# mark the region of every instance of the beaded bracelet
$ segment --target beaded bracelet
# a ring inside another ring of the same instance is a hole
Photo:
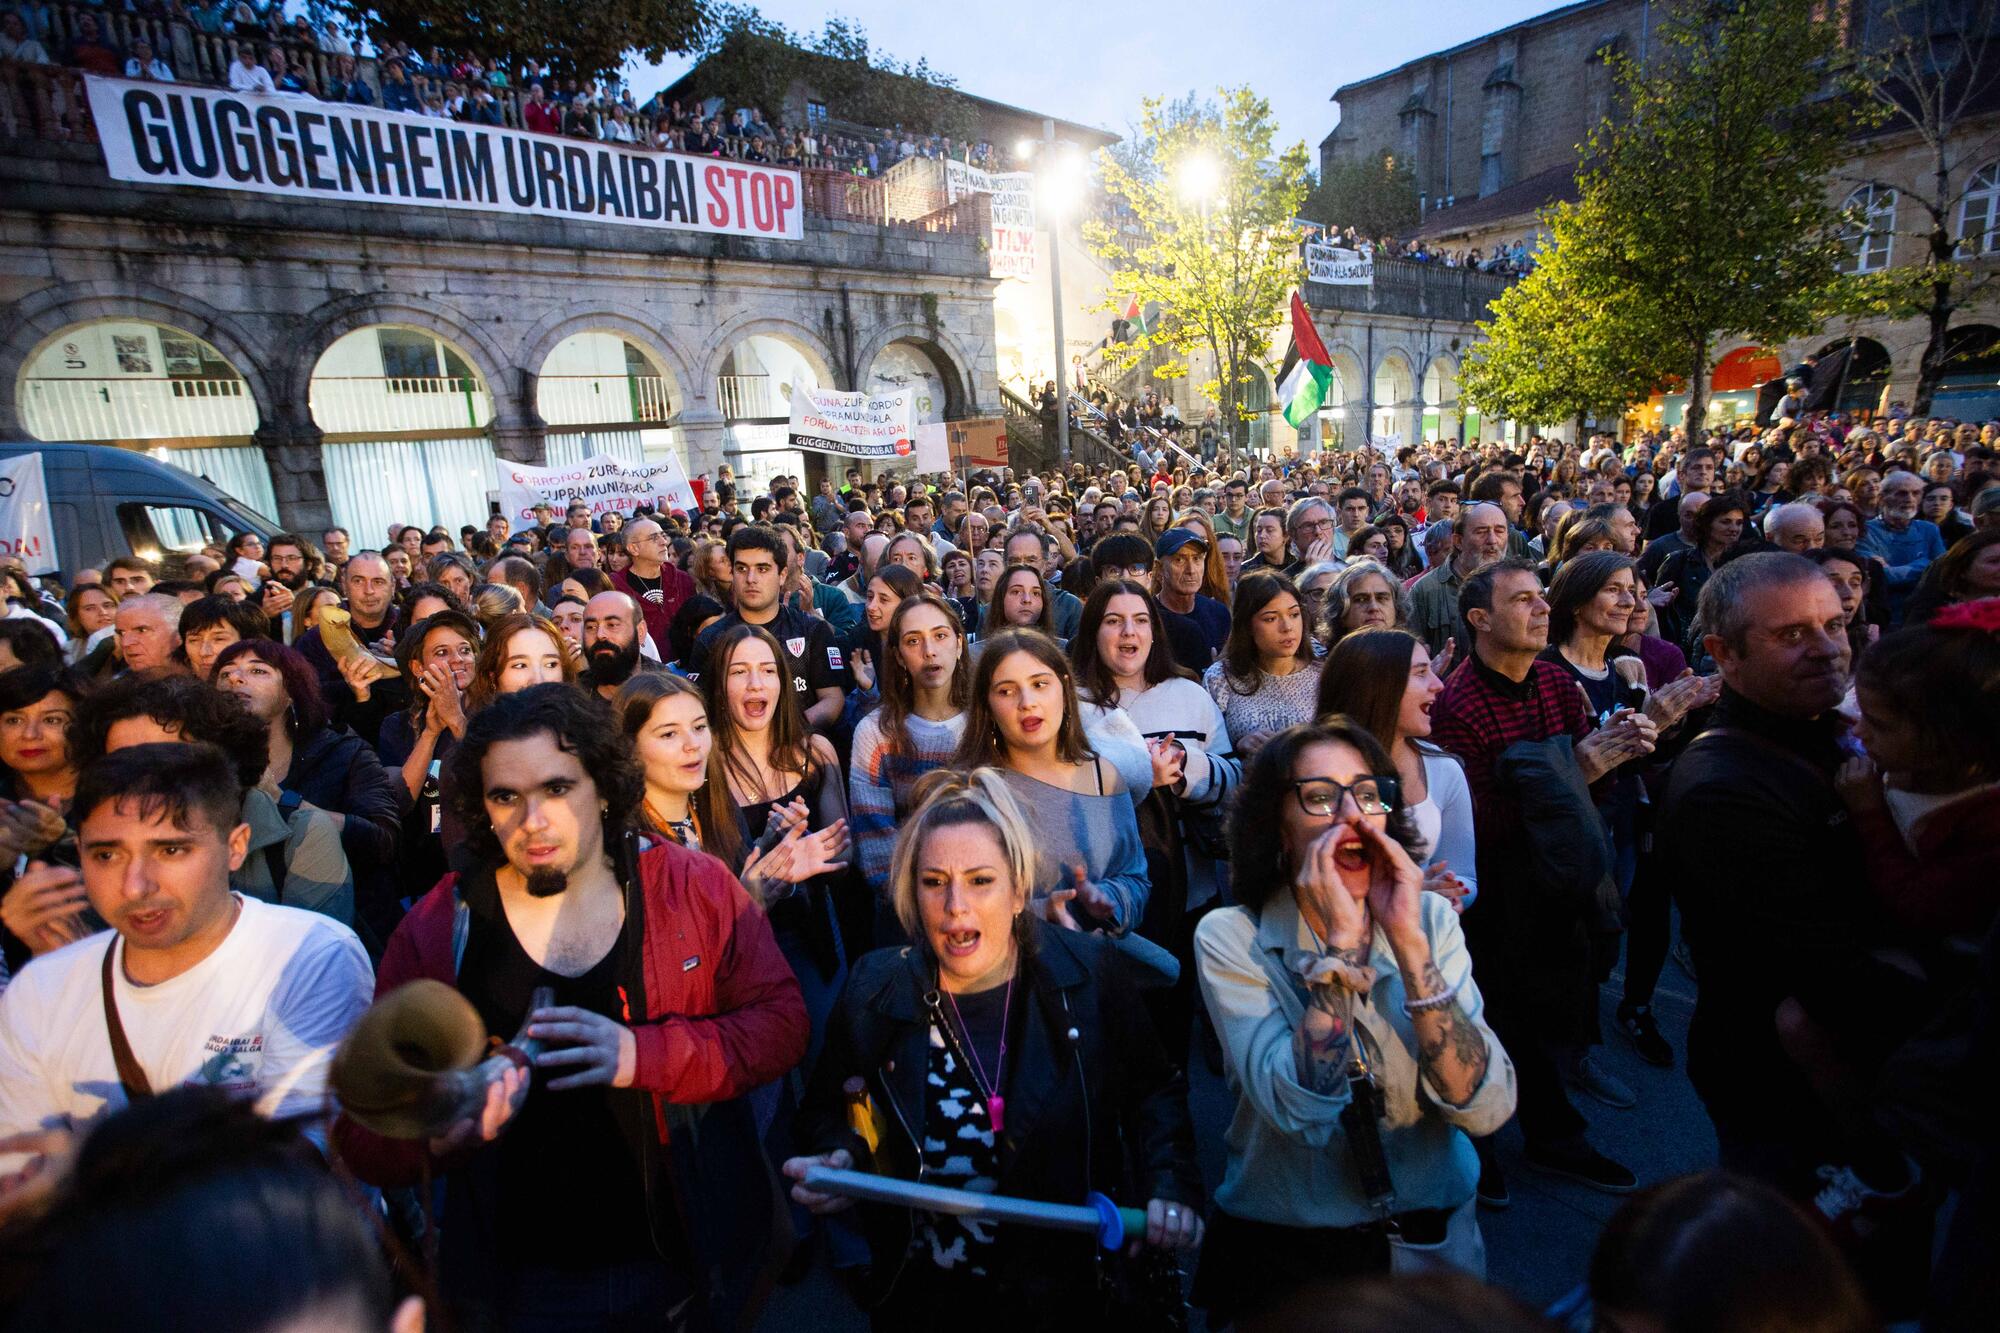
[[[1464,977],[1448,988],[1434,995],[1415,1000],[1404,1000],[1402,1007],[1406,1016],[1413,1017],[1422,1012],[1446,1007],[1454,1002],[1463,984]]]

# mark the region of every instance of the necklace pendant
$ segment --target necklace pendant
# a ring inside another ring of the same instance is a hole
[[[1002,1133],[1004,1128],[1003,1121],[1005,1106],[1005,1097],[997,1094],[985,1098],[991,1128],[996,1135]]]

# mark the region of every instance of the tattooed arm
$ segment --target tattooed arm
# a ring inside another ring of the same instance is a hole
[[[1294,1033],[1293,1048],[1297,1079],[1303,1087],[1323,1095],[1333,1095],[1344,1088],[1352,1034],[1354,991],[1332,978],[1308,986],[1308,1003]],[[1336,951],[1333,956],[1355,970],[1367,967],[1367,947]]]
[[[1465,1107],[1483,1086],[1488,1070],[1488,1047],[1483,1033],[1473,1024],[1456,998],[1449,1004],[1437,1008],[1417,1010],[1412,1016],[1420,1062],[1436,1090],[1454,1106]],[[1449,988],[1425,945],[1421,961],[1399,957],[1408,998],[1413,1001],[1441,994]]]

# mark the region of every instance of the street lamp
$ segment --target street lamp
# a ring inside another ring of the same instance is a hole
[[[1221,165],[1214,156],[1205,151],[1195,151],[1181,162],[1176,174],[1179,191],[1184,201],[1206,208],[1218,192],[1222,181]]]
[[[1066,344],[1064,335],[1060,261],[1060,225],[1080,199],[1085,185],[1085,165],[1081,149],[1075,144],[1055,139],[1055,121],[1045,118],[1040,142],[1023,139],[1016,150],[1025,159],[1041,149],[1042,166],[1038,188],[1041,208],[1048,216],[1050,271],[1059,462],[1065,468],[1069,465],[1071,452],[1067,405],[1069,392],[1066,365]],[[1057,154],[1054,150],[1059,147],[1067,151]]]

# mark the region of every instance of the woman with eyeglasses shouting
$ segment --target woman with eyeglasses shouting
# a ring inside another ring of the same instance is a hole
[[[1199,978],[1238,1101],[1228,1136],[1228,1158],[1194,1292],[1215,1329],[1275,1307],[1304,1284],[1344,1275],[1448,1267],[1483,1276],[1484,1253],[1474,1214],[1478,1161],[1468,1135],[1490,1135],[1512,1115],[1516,1096],[1512,1063],[1487,1025],[1458,918],[1445,896],[1423,892],[1424,875],[1407,850],[1418,838],[1390,756],[1370,731],[1338,715],[1279,733],[1251,761],[1230,822],[1229,838],[1238,906],[1209,913],[1195,933]]]

